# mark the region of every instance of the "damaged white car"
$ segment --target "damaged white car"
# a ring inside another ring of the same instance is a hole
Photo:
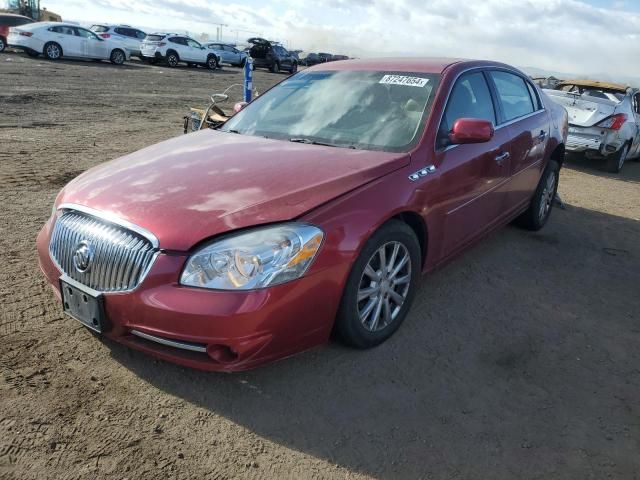
[[[544,90],[553,100],[565,107],[569,115],[569,129],[566,147],[567,152],[581,153],[589,158],[604,159],[607,172],[619,173],[627,159],[640,157],[640,91],[620,84],[600,82],[589,80],[566,80],[559,83],[553,90]]]

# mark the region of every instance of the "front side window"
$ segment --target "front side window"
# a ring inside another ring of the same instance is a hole
[[[81,28],[75,28],[77,35],[83,38],[97,39],[98,37],[92,32],[88,30]]]
[[[314,72],[302,72],[284,81],[261,96],[229,120],[220,130],[224,131],[287,140],[328,143],[332,146],[390,151],[407,151],[420,139],[440,76],[435,74],[379,71],[318,71]]]
[[[201,48],[201,45],[196,41],[192,39],[186,39],[187,45],[193,48]]]
[[[502,110],[505,122],[532,113],[534,108],[530,94],[524,79],[517,75],[508,72],[500,71],[492,71],[490,74],[495,85],[498,97]]]
[[[482,119],[490,121],[495,125],[496,121],[496,117],[490,92],[484,76],[480,71],[475,73],[465,74],[458,79],[451,92],[445,111],[443,119],[443,124],[440,128],[441,132],[448,133],[453,127],[455,121],[461,118],[473,118]]]

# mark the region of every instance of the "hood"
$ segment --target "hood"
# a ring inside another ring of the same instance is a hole
[[[205,130],[163,142],[88,170],[68,184],[58,196],[57,203],[75,203],[114,215],[153,232],[164,249],[184,251],[208,237],[239,228],[292,219],[336,197],[406,165],[409,160],[408,154],[380,152],[301,144],[209,130]]]
[[[619,103],[611,100],[585,95],[580,96],[557,90],[545,90],[545,93],[554,101],[565,107],[568,113],[568,119],[570,124],[579,126],[588,127],[593,126],[608,117],[614,114],[616,108]]]

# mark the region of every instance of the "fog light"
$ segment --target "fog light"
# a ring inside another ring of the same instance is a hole
[[[226,364],[234,361],[238,358],[238,354],[233,350],[229,347],[225,345],[209,345],[207,348],[207,354],[214,360],[222,364]]]

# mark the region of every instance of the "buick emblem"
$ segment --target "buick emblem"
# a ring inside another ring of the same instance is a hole
[[[73,255],[73,263],[76,270],[81,273],[85,273],[89,270],[93,258],[94,250],[90,243],[84,240],[77,244],[75,251]]]

